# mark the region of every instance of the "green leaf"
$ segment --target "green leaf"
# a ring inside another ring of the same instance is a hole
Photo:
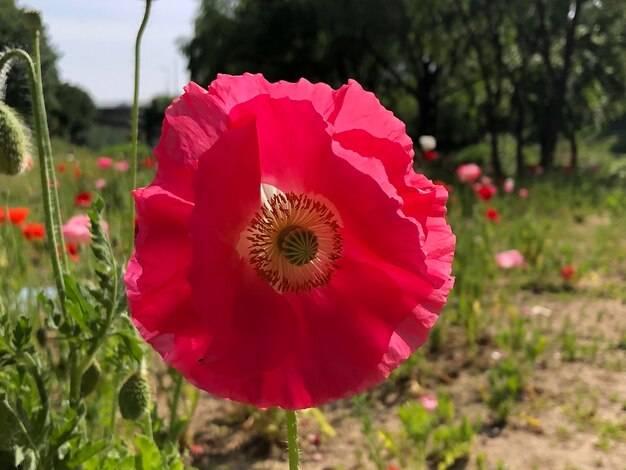
[[[68,314],[71,315],[83,331],[91,333],[93,332],[87,322],[99,318],[99,315],[92,302],[87,301],[89,295],[70,275],[65,275],[64,278],[66,289]],[[77,308],[73,308],[74,304]]]
[[[21,350],[30,342],[32,331],[32,326],[28,318],[22,315],[18,320],[14,328],[13,333],[13,345],[16,350]]]
[[[95,442],[89,442],[80,449],[70,460],[67,464],[69,468],[75,468],[79,466],[85,462],[98,454],[107,448],[108,444],[108,440],[102,440]]]
[[[162,466],[161,456],[158,448],[153,440],[144,435],[139,434],[135,438],[135,443],[138,450],[138,454],[135,461],[137,470],[160,470]]]
[[[121,338],[124,345],[127,350],[127,353],[132,356],[132,358],[140,363],[144,355],[144,351],[142,347],[143,343],[139,338],[133,334],[128,332],[118,332],[119,337]]]
[[[94,296],[103,307],[108,310],[113,307],[116,300],[117,282],[117,266],[113,252],[102,225],[102,213],[104,204],[101,198],[97,197],[88,213],[90,220],[90,229],[92,237],[91,249],[97,261],[95,267],[95,271],[99,281],[99,290],[93,292]]]

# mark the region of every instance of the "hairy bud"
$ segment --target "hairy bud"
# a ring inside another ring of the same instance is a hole
[[[95,389],[99,383],[102,375],[100,365],[95,361],[90,364],[90,365],[83,374],[81,381],[81,397],[85,397],[92,393]]]
[[[4,103],[0,101],[0,174],[16,175],[23,170],[26,158],[28,146],[28,140],[25,132],[25,128],[18,116],[11,108]]]
[[[24,17],[27,28],[31,31],[40,31],[42,28],[42,18],[41,11],[32,9],[24,9],[23,12]]]
[[[147,411],[150,403],[150,387],[144,375],[140,373],[133,373],[122,386],[119,392],[118,398],[120,411],[123,418],[129,420],[137,420]]]

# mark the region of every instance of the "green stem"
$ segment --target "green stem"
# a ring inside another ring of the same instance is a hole
[[[177,436],[173,435],[174,428],[176,424],[177,420],[177,415],[178,403],[180,399],[182,389],[183,381],[183,377],[180,373],[176,373],[177,376],[175,384],[175,388],[170,409],[170,418],[168,430],[168,441],[173,442]]]
[[[136,37],[135,48],[134,79],[134,92],[132,113],[131,148],[131,160],[130,164],[131,172],[131,190],[135,189],[137,185],[137,158],[138,136],[138,120],[139,98],[140,66],[140,48],[142,37],[148,21],[151,7],[151,0],[146,0],[145,7],[144,16]],[[134,199],[131,193],[130,200],[129,235],[129,258],[132,253],[132,249],[134,245],[135,221],[135,210]]]
[[[30,89],[33,112],[33,119],[39,159],[44,211],[44,218],[49,245],[52,267],[59,297],[63,311],[65,312],[65,288],[59,251],[59,239],[53,223],[53,205],[51,189],[56,190],[50,180],[49,166],[47,158],[44,132],[47,136],[47,123],[43,107],[43,92],[33,61],[28,53],[20,49],[12,49],[0,57],[0,69],[13,58],[20,59],[25,62],[30,85]]]
[[[36,74],[37,94],[37,99],[39,102],[39,108],[46,164],[49,178],[52,183],[50,189],[51,208],[53,212],[52,216],[56,239],[58,243],[58,249],[60,252],[62,272],[68,272],[68,260],[62,232],[62,222],[58,192],[56,186],[56,176],[48,127],[43,90],[43,81],[41,69],[40,46],[40,32],[36,29],[33,33],[33,60]]]
[[[286,410],[286,416],[288,436],[289,469],[290,470],[299,470],[299,459],[298,438],[297,421],[296,412],[291,410]]]
[[[107,436],[111,439],[113,439],[115,435],[115,429],[117,413],[118,403],[117,404],[118,396],[119,375],[115,373],[112,386],[113,390],[113,402],[111,406]]]
[[[152,424],[151,410],[147,410],[145,414],[144,423],[145,430],[149,438],[153,441],[154,441],[154,437],[153,433]]]
[[[106,313],[105,321],[95,337],[92,340],[89,348],[83,360],[79,362],[76,354],[72,363],[72,370],[70,378],[70,403],[75,407],[80,401],[80,384],[82,376],[93,360],[97,352],[108,336],[108,333],[114,319],[114,313],[117,307],[117,303],[113,303],[109,308]],[[117,300],[118,284],[118,279],[116,275],[113,287],[113,298]]]

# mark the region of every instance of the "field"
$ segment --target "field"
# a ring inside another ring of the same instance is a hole
[[[587,158],[581,171],[535,172],[508,192],[496,181],[497,193],[483,202],[469,183],[460,183],[449,171],[424,169],[428,176],[450,186],[448,219],[458,240],[453,270],[457,282],[427,344],[394,372],[388,381],[364,395],[299,413],[303,469],[347,469],[407,470],[425,468],[528,469],[626,469],[626,238],[626,187],[624,175],[614,171],[610,160]],[[86,437],[61,434],[79,412],[63,398],[71,381],[72,337],[95,341],[98,321],[77,315],[71,332],[59,328],[46,296],[55,290],[45,245],[31,223],[43,223],[37,165],[32,171],[17,177],[0,177],[0,207],[5,208],[0,230],[0,398],[6,392],[35,442],[0,434],[14,445],[0,453],[0,470],[9,452],[39,451],[42,458],[57,459],[65,445],[75,468],[176,468],[175,447],[183,450],[185,462],[201,469],[285,469],[286,454],[283,415],[280,410],[260,410],[207,396],[183,381],[136,337],[122,302],[95,357],[102,372],[93,392],[85,395]],[[125,147],[94,153],[57,141],[53,143],[63,220],[87,211],[89,196],[102,196],[112,251],[121,266],[127,248],[129,175],[123,164],[101,169],[95,157],[108,155],[117,163],[127,159]],[[117,389],[140,362],[147,363],[154,401],[150,419],[126,422],[117,416]],[[78,293],[93,290],[103,263],[85,244],[68,247]],[[140,186],[149,183],[155,170],[147,149],[142,151],[139,173]],[[508,269],[497,264],[496,254],[517,249],[524,261]],[[9,220],[9,208],[29,208],[25,221]],[[47,407],[51,417],[47,426],[41,425],[36,416]],[[38,387],[40,378],[48,385],[47,405]],[[35,358],[35,365],[24,366],[27,357]],[[143,467],[133,466],[141,458]]]

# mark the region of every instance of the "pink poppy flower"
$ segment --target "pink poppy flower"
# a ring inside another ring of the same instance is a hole
[[[467,163],[459,166],[456,171],[457,177],[461,182],[473,183],[480,177],[481,173],[481,168],[477,164],[473,163]]]
[[[100,179],[96,179],[94,183],[95,188],[99,190],[103,189],[106,185],[106,180],[102,178],[98,178]]]
[[[516,267],[522,267],[525,261],[523,255],[517,250],[508,250],[498,253],[496,256],[496,261],[499,267],[506,269],[510,269]]]
[[[455,239],[445,219],[447,191],[412,170],[413,149],[403,123],[353,80],[338,90],[308,81],[268,83],[262,75],[220,76],[206,90],[191,82],[167,110],[161,138],[155,152],[159,168],[151,186],[134,191],[139,217],[135,251],[125,277],[132,320],[146,340],[193,384],[216,395],[262,407],[305,408],[362,391],[381,381],[425,341],[454,281],[450,275]]]
[[[524,199],[529,197],[529,190],[525,188],[521,188],[519,191],[519,196]]]
[[[91,223],[89,217],[83,214],[72,216],[62,227],[62,231],[65,241],[69,243],[76,243],[91,244],[91,234],[89,230]],[[108,229],[108,225],[104,220],[102,223],[103,228],[107,233]]]
[[[503,185],[503,189],[505,193],[512,193],[514,190],[515,185],[515,181],[511,178],[507,178],[504,182]]]
[[[433,411],[437,408],[438,404],[438,400],[436,396],[434,395],[425,395],[419,398],[421,403],[427,411]]]
[[[129,170],[130,166],[130,165],[128,162],[124,161],[118,161],[120,162],[116,162],[114,166],[115,170],[119,172],[125,172]]]
[[[112,158],[108,157],[100,157],[96,159],[96,164],[99,168],[103,169],[107,169],[112,167],[114,162]]]

